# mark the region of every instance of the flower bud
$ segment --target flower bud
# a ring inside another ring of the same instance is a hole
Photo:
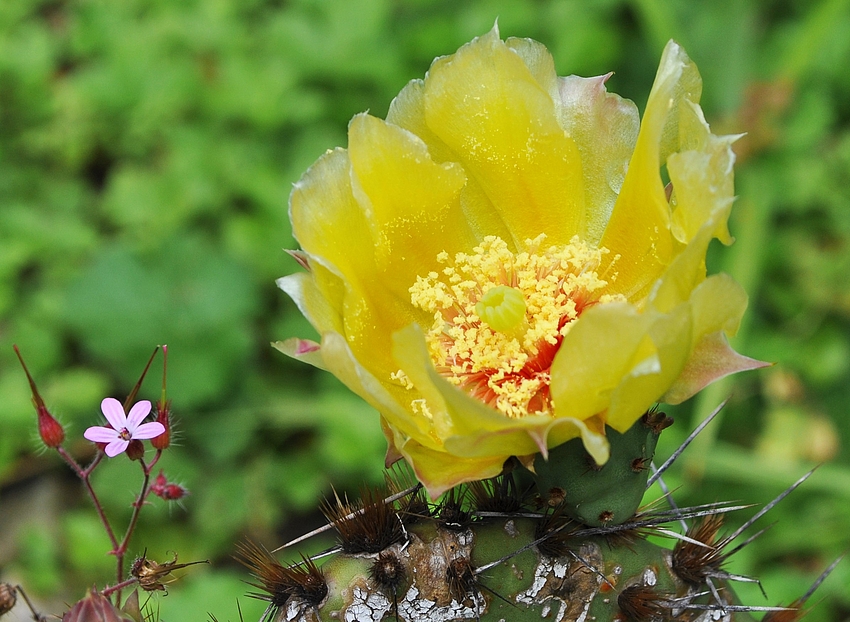
[[[152,446],[158,450],[164,450],[168,448],[170,444],[170,434],[171,430],[170,423],[171,416],[170,407],[170,401],[160,401],[156,403],[157,413],[156,421],[162,424],[165,428],[165,432],[151,439]]]
[[[120,611],[116,609],[108,599],[93,589],[88,596],[75,604],[62,618],[62,622],[88,622],[92,621],[105,622],[126,622],[127,618],[122,615]]]
[[[134,460],[140,460],[144,455],[144,446],[140,439],[132,439],[129,443],[125,451],[129,459]]]
[[[16,603],[17,597],[17,591],[15,587],[7,583],[0,583],[0,617],[13,609]]]
[[[169,483],[165,488],[161,497],[162,498],[167,501],[176,501],[181,499],[188,495],[189,493],[187,489],[177,484]]]
[[[150,492],[166,501],[176,501],[185,497],[190,493],[187,489],[173,482],[169,482],[161,469],[150,487]]]
[[[39,434],[46,447],[55,448],[61,445],[64,440],[65,434],[62,425],[50,414],[43,401],[39,393],[34,380],[31,375],[16,345],[13,348],[20,361],[29,382],[32,394],[32,400],[37,412]]]
[[[163,470],[160,470],[159,474],[155,478],[153,482],[150,487],[150,491],[154,494],[161,497],[164,493],[165,487],[169,484],[164,474]]]
[[[64,440],[65,434],[62,425],[51,415],[43,404],[36,405],[38,416],[38,428],[40,436],[45,445],[51,448],[55,448],[61,445]]]

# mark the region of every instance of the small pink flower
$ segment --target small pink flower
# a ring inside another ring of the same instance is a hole
[[[131,408],[129,415],[125,415],[124,410],[120,402],[113,398],[105,398],[101,405],[102,412],[112,427],[93,426],[88,428],[84,434],[85,439],[98,443],[106,443],[105,452],[107,456],[113,457],[125,451],[132,439],[149,439],[157,437],[165,432],[165,427],[158,422],[141,423],[151,411],[151,403],[146,400],[138,402]]]

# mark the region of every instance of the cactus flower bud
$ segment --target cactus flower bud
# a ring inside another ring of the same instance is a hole
[[[13,348],[20,361],[29,382],[32,393],[32,400],[37,412],[39,434],[46,447],[55,448],[61,445],[64,440],[65,434],[64,430],[61,424],[51,415],[39,393],[35,383],[16,345]]]

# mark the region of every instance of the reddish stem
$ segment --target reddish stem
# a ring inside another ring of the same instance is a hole
[[[115,592],[120,592],[124,588],[134,584],[138,581],[136,577],[131,577],[113,586],[109,586],[105,588],[100,592],[102,596],[108,596]]]
[[[121,543],[117,545],[114,552],[117,558],[117,578],[118,584],[112,588],[116,593],[116,607],[120,607],[121,597],[121,590],[124,586],[123,573],[124,558],[131,538],[137,524],[140,513],[150,492],[149,486],[151,473],[162,454],[162,450],[158,450],[155,456],[149,465],[145,463],[143,458],[139,460],[142,468],[143,476],[143,483],[139,494],[133,504],[133,510],[130,521]]]
[[[103,453],[99,450],[93,461],[86,469],[82,469],[76,461],[63,447],[60,446],[55,449],[63,459],[81,480],[88,494],[107,533],[114,551],[118,546],[118,541],[101,504],[90,482],[90,476],[95,467],[100,463]]]

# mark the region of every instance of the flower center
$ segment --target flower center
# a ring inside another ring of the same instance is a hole
[[[552,407],[549,386],[551,365],[564,337],[586,307],[623,297],[604,293],[607,282],[596,272],[607,249],[591,247],[576,236],[566,245],[542,246],[546,236],[542,234],[533,240],[527,240],[521,252],[512,252],[501,238],[489,235],[470,254],[459,253],[453,258],[443,251],[437,258],[444,268],[418,279],[410,289],[412,305],[434,315],[434,320],[426,336],[430,356],[438,371],[450,381],[510,417],[521,417],[530,413],[551,413]],[[410,386],[402,371],[392,376]]]
[[[523,326],[525,318],[526,308],[524,295],[520,290],[506,285],[499,285],[487,290],[475,306],[475,311],[479,318],[494,331],[508,333]]]
[[[122,440],[123,440],[127,441],[132,440],[132,436],[129,431],[126,427],[125,427],[118,431],[118,437]]]

